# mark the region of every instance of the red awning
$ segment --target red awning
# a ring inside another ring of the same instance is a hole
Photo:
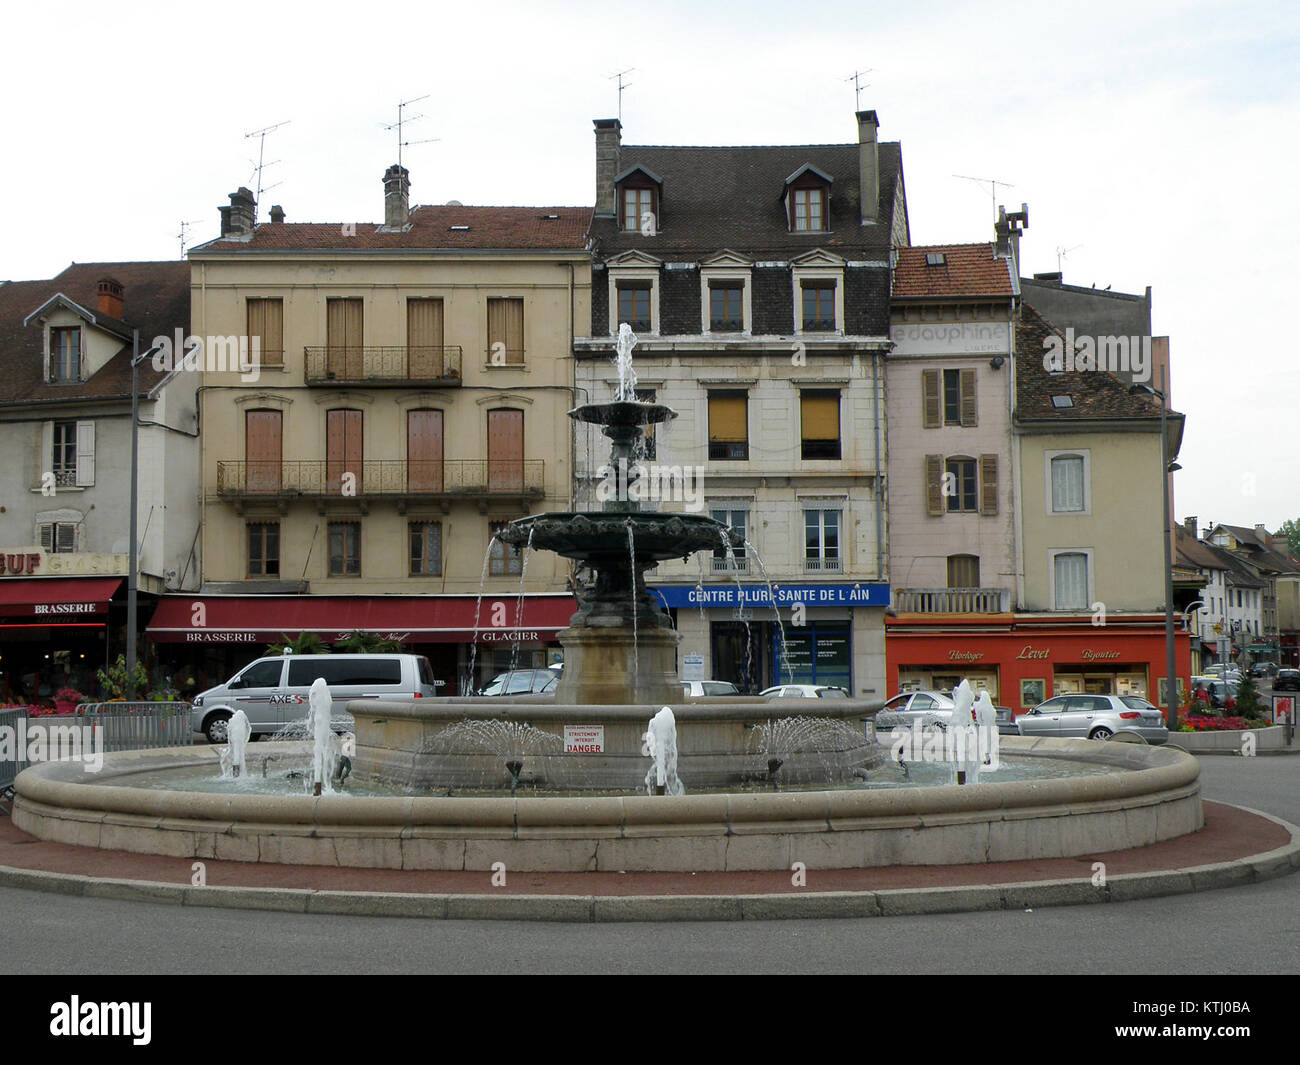
[[[469,642],[475,635],[476,596],[254,596],[169,596],[161,599],[146,631],[154,642],[240,644],[271,643],[283,635],[292,637],[304,632],[316,633],[336,641],[357,630],[409,643]],[[478,641],[484,643],[550,640],[558,630],[566,627],[578,604],[568,595],[525,595],[521,618],[516,619],[516,596],[484,596],[478,611]]]
[[[0,616],[34,618],[30,625],[55,624],[84,619],[88,615],[105,614],[113,597],[122,583],[122,577],[107,578],[41,578],[0,580]]]

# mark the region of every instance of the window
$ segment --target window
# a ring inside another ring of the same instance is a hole
[[[717,460],[748,460],[747,411],[747,393],[740,391],[710,391],[708,395],[708,406],[709,458]]]
[[[1051,509],[1053,513],[1084,512],[1084,461],[1081,455],[1063,455],[1052,458],[1050,464],[1051,492]]]
[[[246,689],[251,688],[262,688],[279,686],[283,670],[283,659],[276,659],[256,662],[242,672],[239,676],[236,684],[230,686]]]
[[[648,231],[648,235],[652,235],[658,231],[654,217],[654,190],[649,188],[630,188],[624,187],[622,191],[622,229],[626,231]]]
[[[820,231],[826,228],[824,222],[825,191],[819,188],[814,189],[796,189],[792,191],[793,227],[794,231]]]
[[[283,303],[282,299],[250,298],[246,300],[247,318],[247,329],[249,340],[249,360],[253,359],[253,339],[257,338],[259,364],[271,367],[282,367],[284,362],[283,335]]]
[[[487,300],[488,328],[488,365],[522,365],[524,361],[524,301],[520,298],[495,298]]]
[[[433,409],[415,409],[407,412],[407,490],[411,493],[442,493],[444,489],[443,442],[444,411]]]
[[[246,526],[248,547],[247,556],[248,560],[247,577],[278,577],[280,573],[279,558],[279,523],[250,523]]]
[[[747,509],[718,509],[710,509],[711,517],[735,530],[743,537],[747,537]],[[713,550],[712,570],[717,571],[731,571],[731,564],[728,559],[726,549],[720,545]],[[736,571],[748,573],[749,565],[745,546],[731,548]]]
[[[327,355],[326,374],[327,378],[339,380],[361,380],[365,378],[364,355],[364,301],[356,298],[327,299]]]
[[[278,410],[248,410],[245,417],[245,440],[246,469],[244,484],[246,492],[279,493],[282,485],[282,413]]]
[[[92,420],[45,422],[42,427],[41,464],[39,472],[43,480],[46,473],[53,474],[55,487],[86,487],[95,485],[95,424]]]
[[[978,556],[960,554],[948,556],[947,564],[948,588],[980,588],[980,560]]]
[[[973,369],[922,370],[923,427],[958,426],[974,427],[978,424],[976,396],[976,375]]]
[[[489,527],[493,537],[489,559],[489,574],[494,575],[522,575],[522,551],[520,547],[506,544],[495,537],[507,527],[507,522],[492,522]]]
[[[837,460],[841,458],[840,430],[840,392],[832,390],[802,390],[800,394],[801,408],[801,457],[806,460],[815,459],[830,459]]]
[[[1086,554],[1077,552],[1060,552],[1053,555],[1054,610],[1083,610],[1088,608],[1089,601],[1088,590],[1088,560]]]
[[[328,528],[329,550],[329,576],[360,576],[360,522],[330,522]]]
[[[363,415],[360,410],[348,409],[336,409],[327,412],[326,442],[327,446],[327,491],[332,494],[357,495],[363,491]]]
[[[840,521],[840,510],[809,509],[805,511],[805,570],[809,572],[839,572],[842,568],[839,531]]]
[[[656,451],[655,424],[648,424],[643,427],[645,432],[644,438],[644,447],[645,451],[644,458],[648,461],[654,461],[656,457]],[[655,389],[635,389],[635,395],[637,400],[644,403],[653,404],[657,402],[657,394]]]
[[[442,299],[407,298],[407,375],[413,379],[436,379],[449,376],[444,361],[444,308]]]
[[[487,488],[489,492],[522,492],[524,487],[524,411],[511,409],[499,409],[487,411],[488,425],[488,453]]]
[[[410,522],[409,527],[409,571],[411,576],[436,576],[441,575],[442,528],[440,522]]]
[[[961,458],[947,459],[945,470],[945,495],[947,499],[947,511],[952,512],[974,512],[978,510],[977,465],[975,459]]]
[[[56,486],[71,486],[76,484],[77,463],[76,458],[76,421],[53,423],[53,443],[52,468]]]
[[[638,332],[648,332],[652,330],[651,315],[651,283],[647,281],[621,282],[617,284],[618,310],[618,323],[627,323],[632,330]]]
[[[802,306],[802,330],[806,332],[833,332],[836,328],[835,305],[835,282],[826,280],[814,280],[801,282]]]
[[[709,281],[710,330],[718,332],[739,332],[744,330],[744,313],[743,308],[744,282],[736,280]]]
[[[53,553],[71,553],[76,551],[77,541],[77,523],[71,522],[48,522],[39,524],[38,529],[39,546],[45,551]]]
[[[50,371],[49,380],[54,383],[75,383],[81,381],[81,327],[51,327],[50,332]]]

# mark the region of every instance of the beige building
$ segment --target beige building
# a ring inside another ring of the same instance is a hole
[[[201,405],[202,595],[170,603],[150,627],[156,640],[240,651],[216,656],[216,672],[250,656],[281,633],[317,632],[328,641],[359,629],[428,655],[445,693],[458,693],[474,641],[476,598],[483,587],[476,658],[477,681],[508,665],[544,665],[573,606],[566,589],[567,562],[542,552],[528,561],[491,539],[494,527],[527,513],[569,507],[572,470],[573,330],[590,315],[590,260],[584,245],[592,211],[586,208],[408,207],[409,175],[397,166],[385,173],[385,223],[293,224],[275,207],[270,222],[254,224],[252,196],[241,188],[222,211],[222,235],[191,251],[193,333],[203,341]]]

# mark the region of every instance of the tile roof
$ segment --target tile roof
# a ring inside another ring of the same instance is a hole
[[[1228,571],[1228,584],[1238,587],[1260,588],[1265,586],[1267,582],[1259,578],[1256,572],[1243,560],[1231,552],[1214,545],[1202,542],[1204,546],[1216,556],[1221,562],[1220,568]]]
[[[1064,338],[1062,332],[1028,305],[1021,305],[1021,318],[1016,328],[1016,399],[1015,420],[1017,424],[1047,421],[1065,422],[1098,419],[1126,419],[1159,418],[1161,402],[1147,392],[1131,393],[1127,384],[1114,374],[1104,371],[1049,373],[1043,363],[1043,355],[1048,349],[1045,342],[1050,335]],[[1065,408],[1054,407],[1052,396],[1069,395],[1073,405]],[[1183,415],[1170,411],[1170,419],[1182,419]]]
[[[619,172],[638,165],[663,178],[658,234],[650,236],[619,230],[616,218],[594,218],[591,229],[597,255],[604,259],[634,248],[668,261],[696,261],[726,247],[762,260],[787,259],[821,247],[852,260],[889,260],[895,192],[902,175],[900,143],[882,141],[878,146],[879,174],[878,222],[872,226],[861,225],[859,203],[859,144],[772,146],[620,146]],[[791,234],[782,200],[786,178],[806,164],[832,177],[828,231]]]
[[[97,306],[97,282],[108,275],[122,283],[124,290],[124,320],[116,324],[140,330],[142,350],[159,334],[172,335],[176,327],[189,332],[190,314],[190,264],[179,261],[72,264],[51,280],[13,282],[0,286],[0,376],[5,382],[0,394],[0,406],[122,398],[130,398],[130,341],[122,345],[118,352],[87,381],[74,385],[48,385],[44,380],[44,341],[42,324],[34,320],[24,328],[23,319],[59,292],[91,311]],[[139,383],[143,393],[153,387],[164,377],[147,362],[140,367]]]
[[[465,250],[469,251],[508,250],[568,251],[585,249],[593,209],[589,207],[509,207],[442,205],[413,207],[408,228],[402,231],[385,231],[378,222],[333,223],[259,223],[250,237],[221,237],[191,249],[191,256],[208,252],[273,251],[306,251]]]
[[[1175,540],[1178,562],[1200,569],[1225,569],[1226,567],[1211,546],[1197,539],[1181,524],[1174,524],[1176,535]]]
[[[986,243],[913,246],[898,248],[892,299],[939,299],[969,297],[1011,298],[1015,293],[1008,259],[994,257],[994,244]],[[942,253],[945,261],[942,265],[927,265],[927,255]]]

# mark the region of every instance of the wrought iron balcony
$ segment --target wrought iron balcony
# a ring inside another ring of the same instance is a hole
[[[953,613],[1006,613],[1010,607],[1010,590],[1005,588],[905,588],[897,590],[896,610],[900,613],[948,614]]]
[[[842,572],[843,568],[842,560],[838,558],[804,558],[804,572]]]
[[[363,385],[385,387],[404,387],[410,385],[444,387],[457,386],[462,383],[462,350],[460,346],[422,347],[394,346],[357,346],[353,347],[327,346],[323,347],[305,347],[305,383],[310,386]]]
[[[274,461],[223,461],[217,463],[217,495],[229,499],[350,498],[479,498],[495,496],[544,497],[544,460],[451,459],[442,461],[371,460],[360,463],[360,469],[350,468],[346,461],[306,460]]]

